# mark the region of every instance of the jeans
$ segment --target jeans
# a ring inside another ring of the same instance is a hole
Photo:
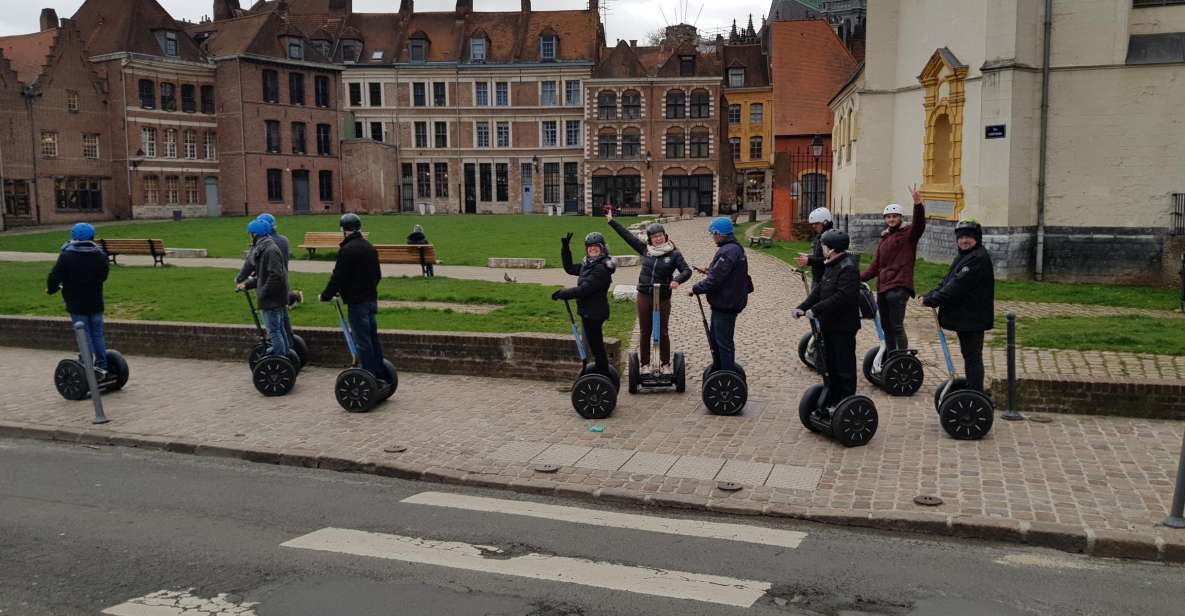
[[[380,380],[386,381],[390,379],[383,364],[383,352],[377,326],[377,301],[358,304],[347,304],[347,313],[348,319],[362,367]]]
[[[425,277],[434,277],[434,268],[433,264],[424,263],[422,266],[422,275]]]
[[[640,293],[637,298],[637,311],[640,329],[639,344],[639,355],[640,365],[649,365],[651,360],[652,330],[653,299],[651,295]],[[662,365],[670,364],[671,359],[669,328],[669,319],[671,304],[670,298],[660,301],[659,311],[660,315],[660,337],[659,350]]]
[[[609,364],[603,338],[603,325],[604,321],[598,320],[593,320],[582,317],[582,324],[585,340],[594,362],[594,370],[599,373],[608,376],[610,375],[608,368]]]
[[[823,339],[825,350],[824,362],[826,366],[828,382],[828,399],[824,402],[824,407],[831,407],[836,405],[845,398],[856,393],[857,389],[856,362],[856,332],[823,332]]]
[[[268,356],[287,357],[290,344],[285,326],[286,316],[286,309],[260,310],[263,324],[268,334],[271,345],[268,350]]]
[[[964,362],[966,377],[969,387],[984,392],[985,371],[982,354],[984,335],[983,330],[973,332],[957,332],[961,352]]]
[[[727,313],[715,310],[711,311],[711,333],[716,349],[716,356],[713,362],[713,371],[726,370],[735,371],[735,354],[734,335],[737,313]]]
[[[285,332],[287,336],[287,340],[290,346],[295,346],[293,341],[295,335],[292,328],[289,313],[287,309],[283,309],[283,323]]]
[[[103,313],[99,313],[87,315],[70,313],[71,323],[82,323],[85,327],[88,338],[88,343],[93,356],[94,366],[100,369],[106,369],[107,365],[103,325]]]
[[[885,337],[886,351],[908,349],[908,340],[904,326],[906,308],[911,292],[904,288],[896,288],[877,295],[878,309],[882,327]]]

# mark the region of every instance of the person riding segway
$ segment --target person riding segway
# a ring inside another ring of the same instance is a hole
[[[263,213],[256,217],[271,225],[272,229],[271,237],[283,255],[286,267],[290,260],[290,246],[288,238],[278,232],[276,219],[271,213]],[[308,349],[307,345],[303,338],[294,333],[287,309],[284,314],[284,326],[292,343],[292,347],[300,358],[300,366],[303,367],[307,361]],[[235,279],[236,284],[244,282],[255,274],[255,253],[254,246],[248,251],[240,270]],[[288,301],[287,305],[289,309],[298,304],[303,302],[303,294],[300,290],[290,289],[288,293]]]
[[[803,280],[805,292],[808,296],[812,288],[822,277],[825,271],[825,260],[823,256],[821,240],[822,234],[834,227],[830,211],[824,207],[819,207],[811,211],[808,217],[808,221],[815,236],[812,242],[812,248],[810,253],[799,253],[796,262],[798,266],[795,270]],[[815,371],[820,370],[816,343],[813,332],[807,332],[800,338],[798,346],[798,355],[803,364]],[[809,265],[811,273],[811,280],[807,282],[805,270]]]
[[[910,298],[914,296],[914,274],[917,246],[926,228],[925,206],[915,186],[909,188],[913,202],[913,217],[910,225],[903,224],[904,209],[896,203],[888,204],[883,211],[883,218],[886,225],[872,262],[860,276],[860,282],[867,282],[875,278],[877,282],[877,303],[886,351],[904,351],[909,349],[904,323],[906,307]]]
[[[236,290],[248,293],[247,300],[257,327],[261,330],[261,343],[253,350],[248,359],[256,389],[265,396],[280,396],[288,394],[294,386],[301,362],[288,337],[285,315],[289,293],[287,278],[287,261],[271,236],[273,227],[266,220],[257,218],[246,226],[253,243],[252,254],[255,261],[255,276],[236,284]],[[255,290],[262,324],[249,295],[250,290]],[[266,340],[263,339],[262,329],[266,329]]]
[[[882,328],[879,307],[876,302],[871,300],[872,295],[866,283],[862,283],[861,293],[869,299],[867,306],[872,315],[875,331],[880,344],[866,352],[862,364],[862,371],[866,379],[872,384],[893,396],[911,396],[919,390],[924,380],[923,366],[914,349],[889,349],[886,336]]]
[[[584,335],[580,335],[569,305],[568,311],[582,361],[582,367],[571,393],[573,406],[583,418],[604,418],[612,411],[620,385],[619,375],[609,362],[603,339],[603,323],[609,319],[610,309],[607,295],[611,286],[616,265],[609,255],[604,236],[597,232],[590,232],[584,238],[585,256],[578,266],[573,261],[570,247],[571,233],[561,238],[561,257],[565,271],[578,278],[576,286],[555,291],[550,297],[555,301],[575,299]],[[601,378],[591,378],[595,375],[608,379],[613,391],[607,391]],[[611,394],[613,404],[606,404],[605,400]],[[588,353],[594,359],[590,366],[587,361]]]
[[[747,380],[743,368],[735,359],[734,333],[737,316],[747,307],[748,295],[754,289],[748,273],[748,264],[745,252],[734,236],[732,222],[726,217],[715,218],[709,225],[708,231],[717,250],[708,268],[695,268],[708,277],[696,283],[688,293],[689,296],[706,295],[711,309],[711,326],[707,326],[707,316],[703,315],[713,361],[704,371],[701,396],[705,405],[713,414],[734,415],[740,412],[747,400]]]

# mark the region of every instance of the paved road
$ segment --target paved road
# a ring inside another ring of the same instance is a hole
[[[413,482],[132,450],[0,440],[0,585],[0,614],[20,616],[226,614],[254,616],[460,614],[561,616],[623,614],[718,614],[863,615],[1177,614],[1185,597],[1181,567],[1074,557],[1056,552],[786,523],[764,527],[718,516],[688,525],[639,510],[571,509],[568,503],[479,490],[452,491]],[[743,541],[712,537],[711,522],[745,524]],[[553,519],[574,513],[579,520],[599,520],[602,526]],[[570,583],[532,579],[541,576],[570,575]]]

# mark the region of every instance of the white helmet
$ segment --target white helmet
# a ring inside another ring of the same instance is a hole
[[[893,214],[904,216],[905,212],[901,205],[895,203],[891,203],[884,208],[882,216],[885,216]]]
[[[810,224],[824,224],[832,221],[832,216],[828,209],[824,207],[819,207],[810,212],[808,220]]]

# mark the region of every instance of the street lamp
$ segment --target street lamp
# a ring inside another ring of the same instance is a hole
[[[811,143],[810,150],[814,160],[815,169],[811,184],[812,192],[817,194],[819,186],[820,174],[819,164],[823,149],[823,138],[819,135],[815,135]],[[808,207],[814,208],[814,204],[808,204]]]

